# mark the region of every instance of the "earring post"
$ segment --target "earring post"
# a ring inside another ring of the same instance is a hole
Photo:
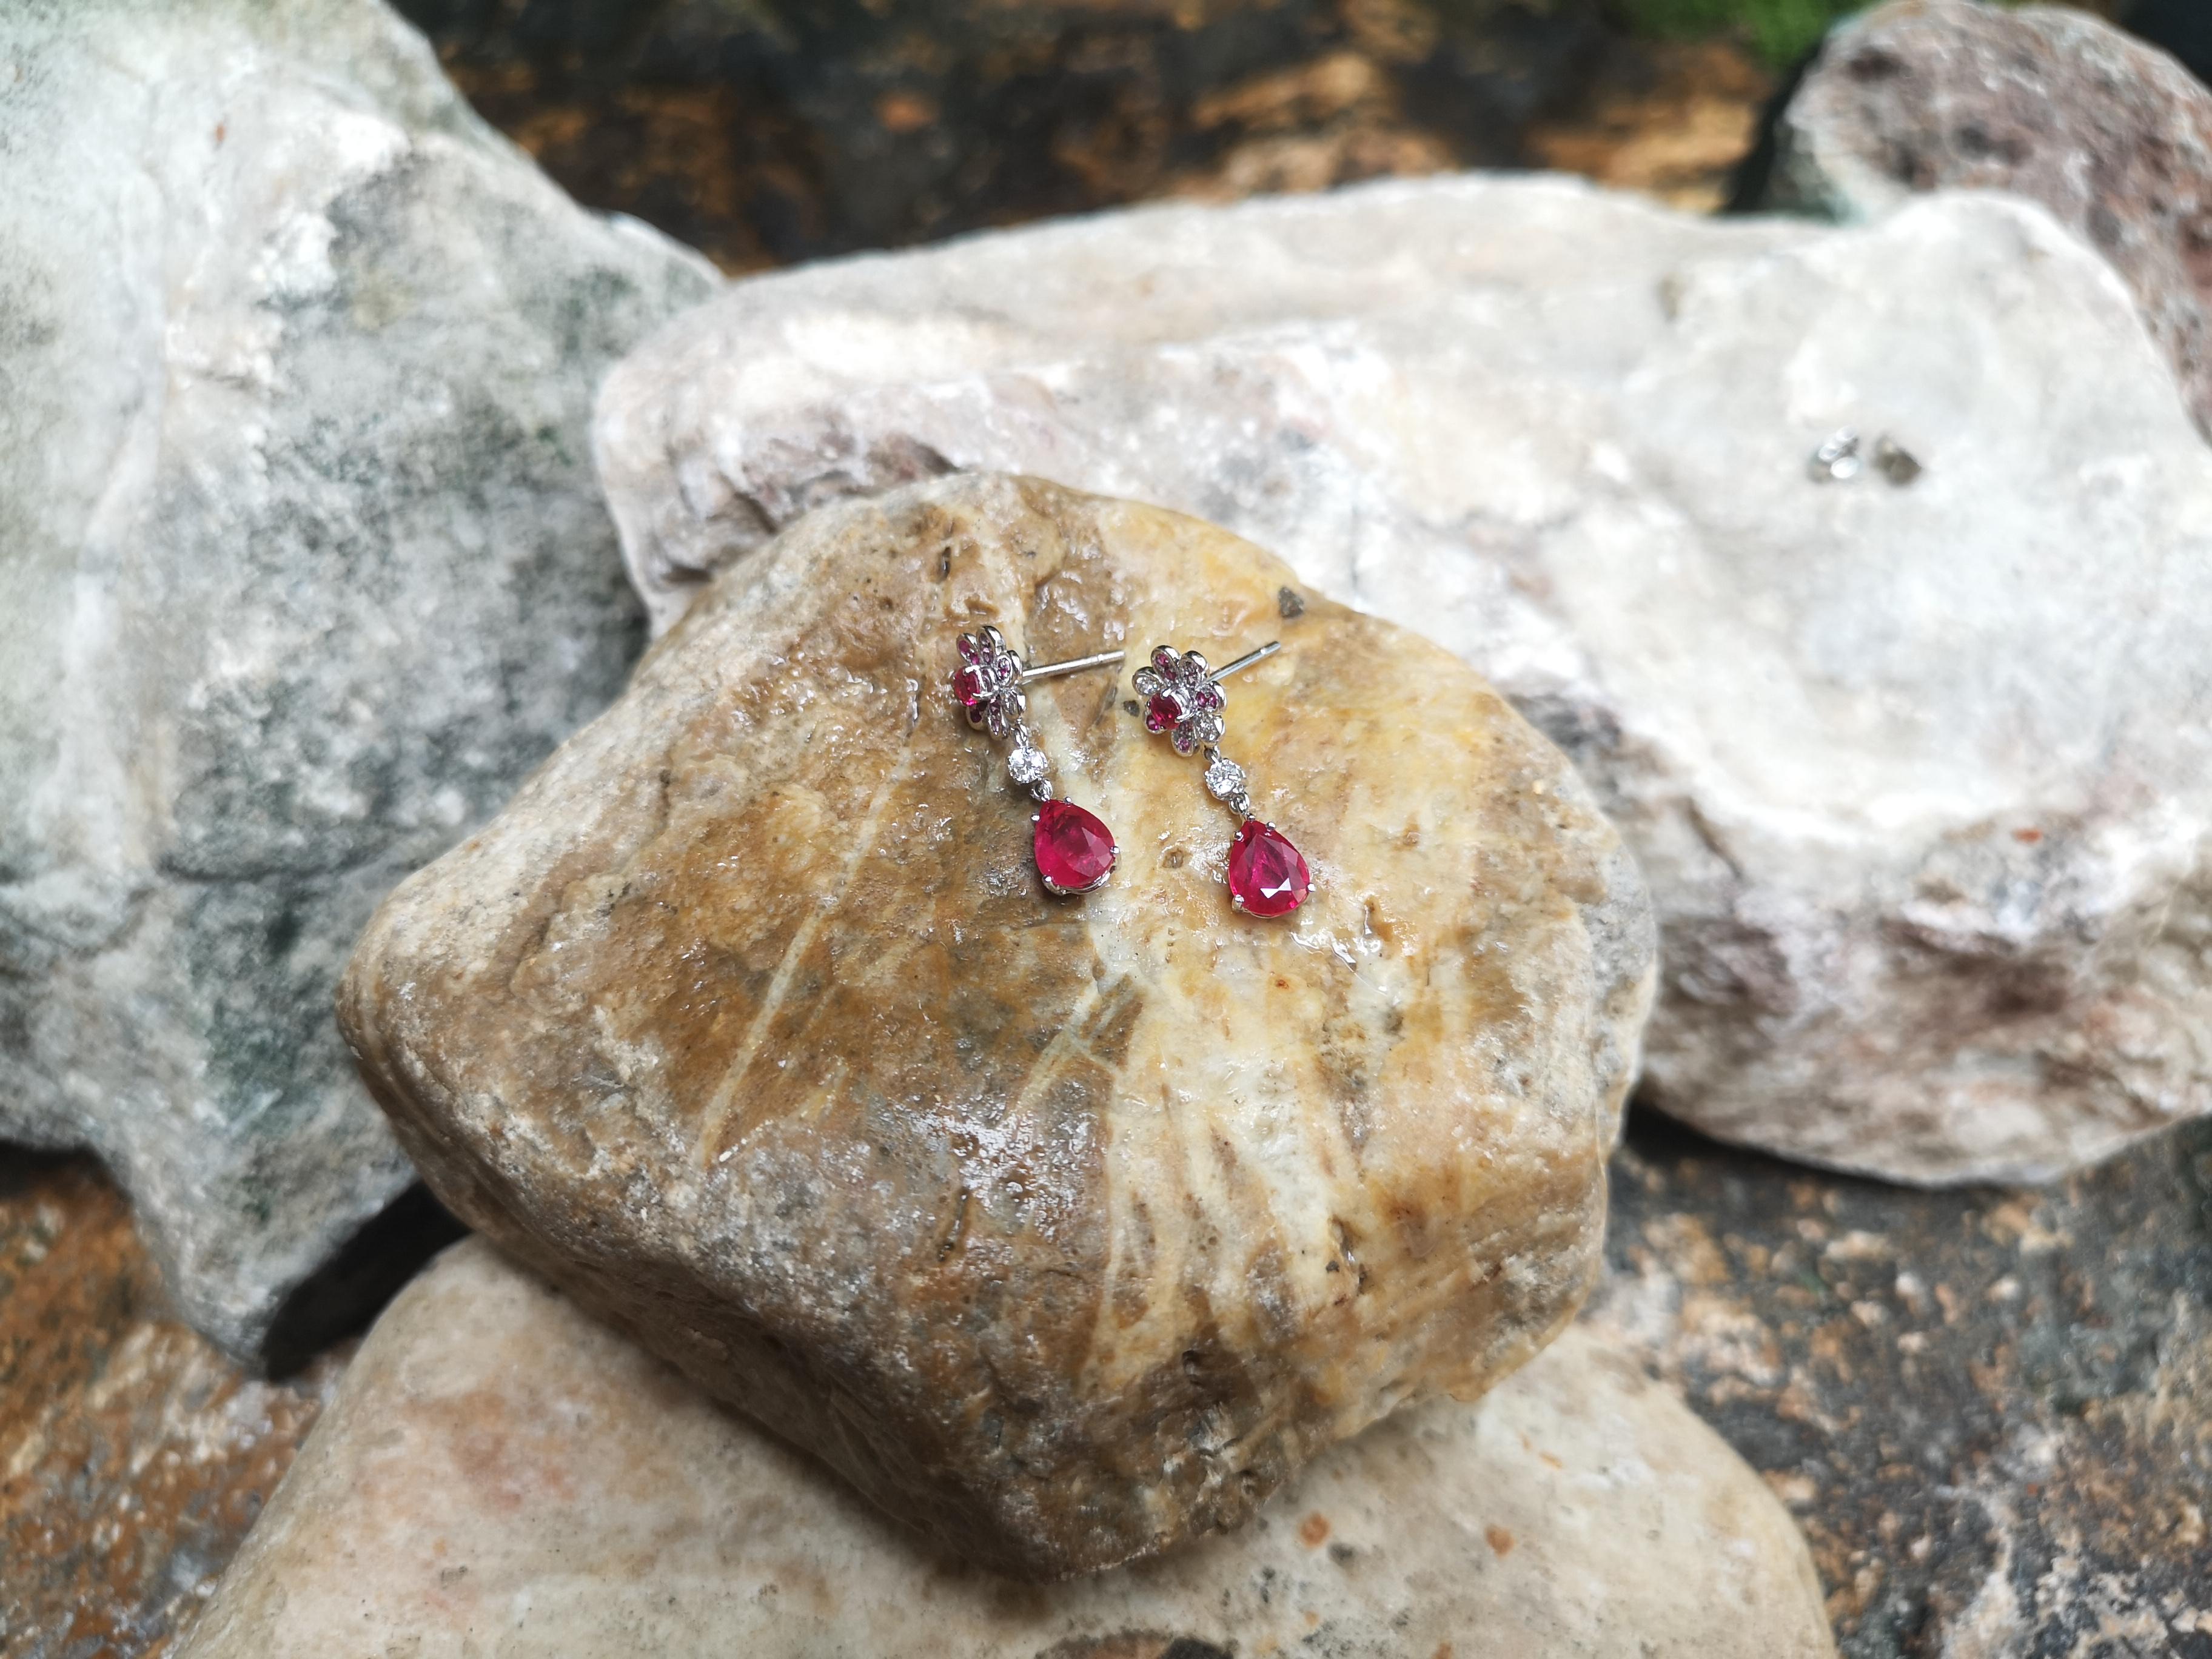
[[[1127,650],[1117,649],[1052,664],[1024,667],[1020,678],[1024,683],[1120,664],[1126,659]]]
[[[1281,641],[1271,641],[1248,653],[1230,663],[1210,672],[1208,678],[1215,683],[1253,665],[1278,652],[1281,647]]]

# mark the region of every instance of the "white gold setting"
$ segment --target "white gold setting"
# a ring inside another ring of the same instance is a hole
[[[1204,776],[1205,784],[1209,793],[1216,799],[1225,802],[1249,801],[1247,774],[1240,765],[1213,750]]]
[[[1009,780],[1041,803],[1052,799],[1051,763],[1026,721],[1025,684],[1031,681],[1121,663],[1127,653],[1117,649],[1048,665],[1030,666],[1010,647],[996,626],[986,624],[977,634],[961,634],[956,645],[960,663],[952,678],[953,693],[972,727],[988,731],[993,738],[1014,744],[1006,761]]]
[[[1180,653],[1165,645],[1154,648],[1146,665],[1133,676],[1133,685],[1143,702],[1142,714],[1148,731],[1168,733],[1177,752],[1187,755],[1203,750],[1207,764],[1203,781],[1209,793],[1243,821],[1251,816],[1248,775],[1243,767],[1223,756],[1217,746],[1225,732],[1225,692],[1218,682],[1275,653],[1280,641],[1271,641],[1215,670],[1200,652]]]
[[[1281,647],[1273,641],[1215,670],[1198,651],[1179,652],[1166,645],[1154,648],[1146,665],[1133,676],[1133,685],[1143,702],[1139,710],[1149,732],[1169,735],[1176,751],[1186,756],[1202,749],[1206,763],[1203,779],[1207,792],[1232,812],[1239,826],[1228,850],[1225,875],[1231,904],[1242,913],[1263,920],[1287,915],[1304,904],[1312,887],[1310,872],[1304,855],[1287,836],[1254,816],[1246,769],[1222,754],[1218,745],[1225,730],[1225,695],[1218,682],[1270,656]]]

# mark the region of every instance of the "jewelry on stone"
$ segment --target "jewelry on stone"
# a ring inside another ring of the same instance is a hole
[[[1854,428],[1844,428],[1833,434],[1816,449],[1808,464],[1808,475],[1817,483],[1850,483],[1860,477],[1866,468],[1859,434]],[[1902,488],[1913,483],[1924,470],[1922,463],[1888,434],[1879,434],[1872,450],[1872,464],[1892,485]]]
[[[1808,476],[1816,483],[1848,483],[1858,477],[1864,465],[1860,454],[1861,439],[1856,430],[1848,427],[1838,429],[1818,447],[1808,463]]]
[[[1204,778],[1207,791],[1237,817],[1240,827],[1229,851],[1227,877],[1232,903],[1243,912],[1265,919],[1283,915],[1298,908],[1310,892],[1310,877],[1302,854],[1285,836],[1252,815],[1248,776],[1243,768],[1223,755],[1218,746],[1225,732],[1225,696],[1219,681],[1268,657],[1280,648],[1279,641],[1272,641],[1216,670],[1210,668],[1202,654],[1158,646],[1133,678],[1146,726],[1153,733],[1167,732],[1178,754],[1203,750],[1206,763]]]
[[[1039,666],[1026,665],[994,626],[986,625],[978,635],[962,634],[957,642],[960,661],[951,678],[952,695],[972,726],[1002,741],[1012,741],[1006,764],[1009,781],[1026,790],[1039,805],[1033,820],[1033,857],[1044,886],[1054,895],[1077,894],[1097,888],[1109,878],[1118,853],[1114,837],[1102,820],[1087,810],[1055,797],[1050,778],[1051,764],[1026,720],[1025,683],[1121,663],[1127,653],[1118,649]]]

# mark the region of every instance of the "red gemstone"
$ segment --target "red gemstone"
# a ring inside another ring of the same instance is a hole
[[[957,700],[964,709],[973,710],[987,700],[989,694],[989,679],[980,664],[965,664],[957,670],[952,678],[952,689]]]
[[[1296,909],[1306,898],[1311,884],[1306,862],[1295,846],[1275,829],[1256,819],[1247,819],[1230,848],[1227,879],[1233,896],[1249,914],[1261,917],[1278,917]]]
[[[1184,719],[1187,712],[1183,701],[1174,690],[1164,689],[1153,694],[1147,702],[1145,720],[1148,731],[1156,733],[1170,730]]]
[[[1117,849],[1112,835],[1101,820],[1089,811],[1060,799],[1042,802],[1036,819],[1033,844],[1036,864],[1048,888],[1057,893],[1077,893],[1095,888],[1104,883],[1114,866]]]

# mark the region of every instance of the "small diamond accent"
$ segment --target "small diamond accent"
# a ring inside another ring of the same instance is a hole
[[[1245,789],[1248,777],[1243,769],[1234,762],[1224,758],[1217,759],[1208,766],[1205,774],[1205,782],[1208,790],[1217,799],[1230,800],[1240,795]]]
[[[1024,746],[1012,750],[1006,762],[1008,775],[1016,785],[1026,787],[1043,781],[1049,772],[1050,764],[1043,752],[1036,748]]]

